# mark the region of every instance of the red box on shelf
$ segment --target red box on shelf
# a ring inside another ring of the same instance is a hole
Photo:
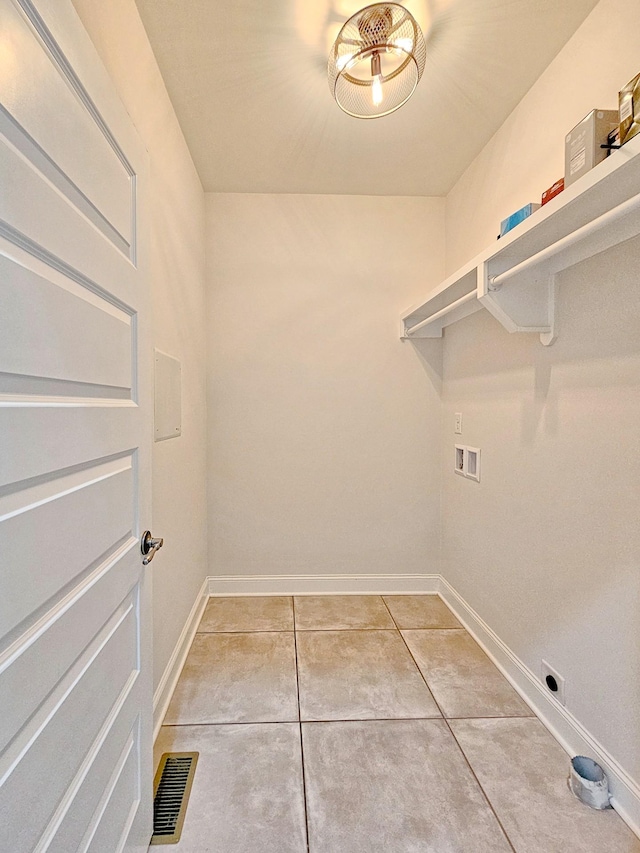
[[[544,205],[564,190],[565,186],[564,178],[562,178],[557,181],[548,189],[543,192],[541,200],[541,204]]]

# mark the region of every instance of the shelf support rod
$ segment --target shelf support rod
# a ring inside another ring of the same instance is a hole
[[[565,249],[577,243],[611,223],[640,208],[640,195],[637,195],[613,208],[537,253],[533,255],[506,271],[490,279],[490,290],[497,290],[507,281],[513,277],[559,253]]]
[[[463,305],[477,297],[477,288],[466,294],[437,312],[416,324],[405,331],[405,336],[408,337],[425,326],[445,316],[450,313],[458,307]]]

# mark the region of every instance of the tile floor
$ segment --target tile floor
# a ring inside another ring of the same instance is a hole
[[[156,761],[164,751],[199,751],[200,755],[183,834],[176,853],[472,853],[605,853],[640,853],[640,842],[613,811],[595,812],[578,802],[566,788],[567,757],[438,596],[301,596],[210,599],[156,743]]]

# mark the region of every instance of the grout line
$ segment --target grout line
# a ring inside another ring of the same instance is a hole
[[[495,818],[511,850],[516,853],[515,849],[487,793],[482,785],[452,728],[449,721],[481,719],[536,719],[530,715],[446,717],[415,657],[401,631],[466,631],[464,626],[449,628],[406,628],[400,629],[384,597],[379,595],[393,623],[394,628],[373,628],[369,627],[353,628],[313,628],[301,629],[296,627],[295,597],[291,595],[293,617],[293,630],[277,631],[272,630],[256,631],[200,631],[196,633],[210,634],[283,633],[293,633],[298,713],[298,720],[188,723],[164,724],[163,728],[197,726],[203,727],[255,725],[298,725],[300,738],[303,800],[305,815],[306,841],[306,853],[310,852],[309,817],[305,765],[300,704],[300,691],[297,644],[297,632],[301,632],[396,631],[402,640],[440,715],[433,717],[379,717],[321,720],[304,720],[304,724],[319,724],[373,722],[407,722],[421,720],[437,720],[442,719],[461,754],[463,759]]]
[[[349,723],[398,722],[435,721],[441,721],[443,718],[439,715],[429,717],[425,716],[419,717],[371,717],[367,718],[363,717],[343,719],[311,719],[301,721],[305,724],[318,724],[320,725],[338,723]]]
[[[295,598],[292,596],[292,606],[294,637],[294,647],[296,678],[298,713],[298,721],[301,753],[302,787],[305,822],[306,842],[306,851],[309,853],[310,844],[309,829],[309,822],[307,796],[303,738],[302,731],[302,724],[300,706],[300,695],[297,640],[295,604]]]
[[[262,725],[297,725],[299,720],[257,720],[253,721],[231,721],[209,722],[192,722],[170,723],[163,724],[162,728],[201,727],[241,726]]]
[[[406,631],[426,633],[429,632],[455,632],[459,633],[463,631],[466,632],[466,629],[462,628],[449,627],[413,628],[402,627],[397,629],[400,631]]]
[[[481,783],[468,758],[451,727],[448,720],[444,720],[469,769],[472,775],[483,794],[503,833],[513,853],[517,853],[515,846],[514,846],[487,793]]]
[[[402,641],[418,673],[422,679],[442,718],[444,718],[444,713],[440,705],[437,701],[425,677],[417,663],[403,635],[401,630],[397,627],[397,623],[386,602],[383,597],[384,604],[388,611],[391,618],[396,626],[396,630]]]
[[[456,721],[458,720],[462,721],[467,720],[494,720],[498,719],[502,720],[521,719],[531,720],[532,719],[538,719],[532,714],[501,714],[491,715],[483,714],[485,715],[467,716],[447,716],[445,719]]]
[[[451,632],[463,632],[468,633],[468,631],[462,626],[458,627],[428,627],[408,628],[406,627],[398,628],[399,631],[426,632],[440,632],[444,631]]]
[[[385,608],[387,611],[396,629],[396,630],[401,631],[386,601],[384,596],[380,596]]]
[[[230,634],[234,635],[236,634],[259,633],[293,633],[293,629],[283,629],[272,628],[268,629],[261,629],[257,630],[247,629],[231,631],[231,630],[226,631],[220,630],[200,630],[195,633],[202,634]]]
[[[349,631],[353,632],[360,631],[392,631],[399,630],[395,627],[389,628],[380,628],[368,626],[363,626],[359,627],[340,627],[318,628],[314,627],[308,628],[300,628],[296,629],[296,633],[340,631]]]
[[[453,717],[445,717],[439,714],[434,716],[402,717],[360,717],[323,719],[283,720],[230,721],[208,722],[197,722],[163,723],[162,728],[239,726],[262,725],[295,725],[299,723],[339,723],[362,722],[405,722],[421,720],[443,720],[453,721],[486,720],[512,720],[516,719],[529,720],[537,720],[537,717],[525,716],[509,716]]]
[[[426,678],[419,666],[400,629],[399,633],[403,640],[408,651],[424,682],[432,696],[436,705],[442,714],[442,718],[459,750],[462,756],[485,799],[513,853],[517,853],[497,813],[486,792],[480,782],[468,759],[456,737],[442,708],[431,691]]]
[[[466,631],[467,628],[374,628],[365,625],[363,628],[295,628],[298,633],[306,633],[310,631]],[[245,628],[234,631],[218,631],[210,630],[196,631],[196,634],[294,634],[294,628],[261,628],[257,629]]]

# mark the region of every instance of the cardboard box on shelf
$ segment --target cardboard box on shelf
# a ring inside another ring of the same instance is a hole
[[[562,178],[557,181],[549,188],[543,192],[541,199],[541,204],[544,205],[564,190],[565,184],[564,178]]]
[[[600,162],[605,159],[609,152],[607,148],[609,134],[619,122],[618,110],[598,110],[594,109],[577,125],[567,135],[565,139],[565,187],[569,186],[589,171]]]
[[[519,224],[527,218],[542,206],[537,203],[529,203],[502,221],[500,227],[500,237],[504,236],[517,225]]]
[[[622,145],[630,139],[640,132],[640,74],[638,74],[619,92],[619,122],[620,144]]]

